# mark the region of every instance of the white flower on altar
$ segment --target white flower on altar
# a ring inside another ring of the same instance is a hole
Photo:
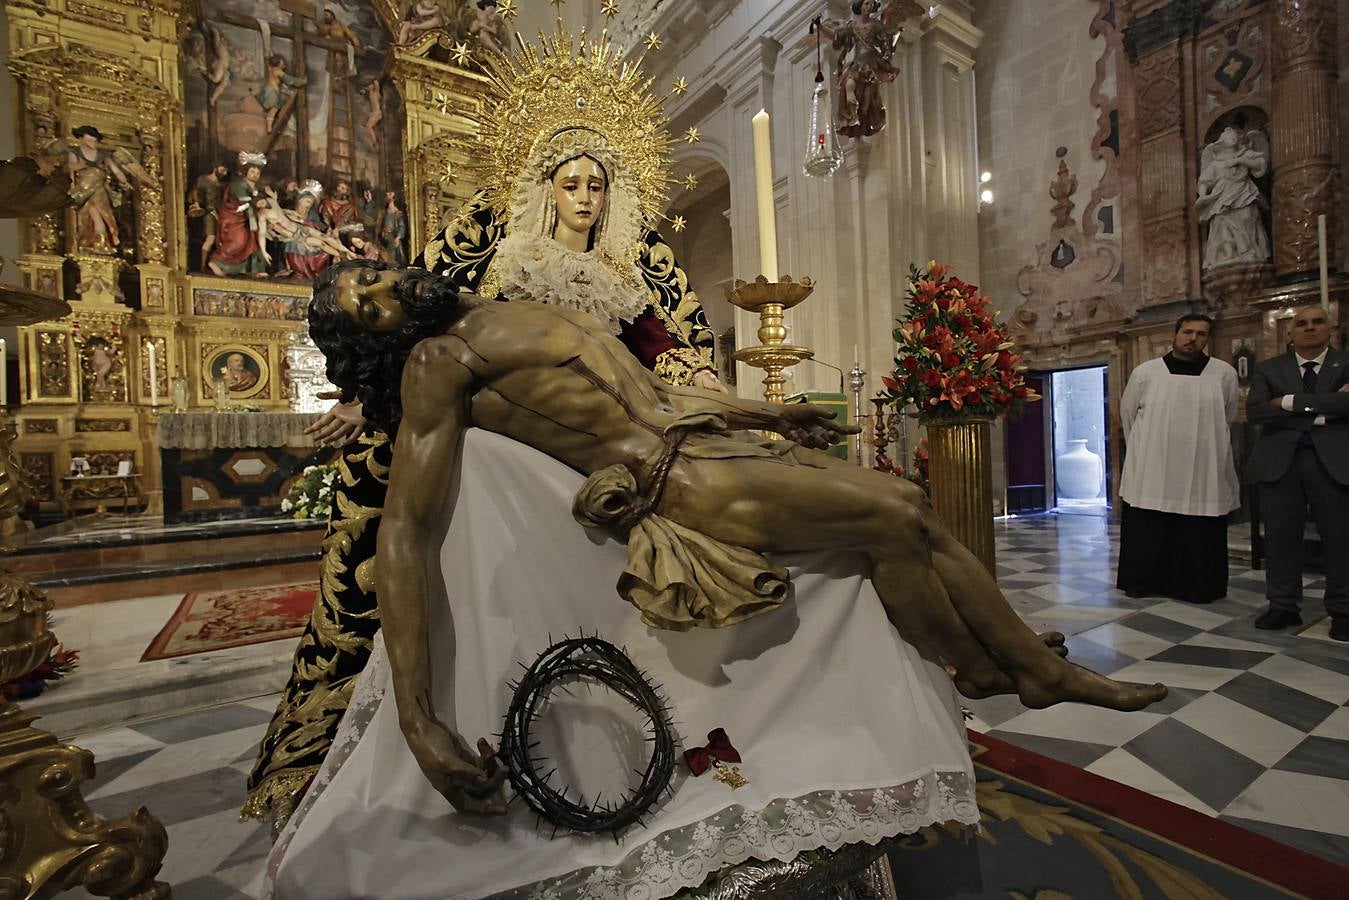
[[[282,500],[280,507],[282,512],[289,512],[293,509],[294,505],[289,498],[287,498]]]

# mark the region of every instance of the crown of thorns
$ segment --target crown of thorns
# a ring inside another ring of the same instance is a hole
[[[616,838],[623,829],[638,822],[669,788],[675,762],[673,735],[666,702],[659,696],[658,687],[617,647],[598,636],[564,638],[548,647],[512,686],[513,692],[500,739],[499,759],[508,766],[510,781],[515,791],[538,816],[554,826],[551,838],[559,829],[583,833],[608,832]],[[549,783],[558,770],[545,757],[532,755],[540,743],[530,735],[540,709],[555,686],[566,681],[581,679],[596,682],[620,695],[648,718],[646,741],[652,745],[650,760],[641,775],[641,783],[607,804],[600,795],[587,804],[576,790],[577,800],[568,799],[569,786],[554,787]]]

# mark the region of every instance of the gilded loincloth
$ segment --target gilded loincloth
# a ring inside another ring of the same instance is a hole
[[[608,527],[627,538],[628,560],[616,586],[619,594],[640,610],[644,623],[679,632],[695,627],[724,628],[778,607],[792,595],[789,573],[753,550],[726,544],[656,513],[670,469],[678,457],[710,459],[750,458],[793,465],[811,464],[798,455],[799,446],[789,441],[753,443],[723,437],[701,441],[698,437],[725,434],[726,422],[714,413],[685,413],[665,430],[663,451],[646,468],[641,489],[636,476],[623,464],[614,464],[590,475],[572,505],[576,520],[587,527]]]

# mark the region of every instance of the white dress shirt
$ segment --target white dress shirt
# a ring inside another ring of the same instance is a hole
[[[1320,372],[1328,353],[1327,347],[1316,358],[1305,358],[1295,352],[1295,356],[1299,372],[1305,372],[1304,366],[1309,363],[1314,365],[1313,371],[1319,376]],[[1281,408],[1286,411],[1293,412],[1294,395],[1288,394],[1281,398]],[[1322,415],[1317,415],[1313,422],[1313,426],[1321,426],[1326,424],[1326,417]]]

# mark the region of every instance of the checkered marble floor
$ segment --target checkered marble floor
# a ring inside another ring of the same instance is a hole
[[[1263,604],[1262,576],[1233,563],[1230,596],[1208,607],[1126,596],[1113,588],[1117,528],[1099,516],[1049,515],[1013,519],[999,525],[999,579],[1011,602],[1035,629],[1065,631],[1072,658],[1112,676],[1171,685],[1170,697],[1149,711],[1126,714],[1073,705],[1029,712],[1010,697],[968,702],[978,730],[1234,823],[1343,864],[1349,864],[1349,646],[1329,641],[1319,607],[1319,580],[1309,579],[1303,617],[1311,623],[1298,634],[1257,632],[1250,623]],[[74,741],[96,753],[98,774],[86,794],[97,813],[116,817],[141,804],[150,808],[168,827],[171,844],[162,877],[174,885],[175,897],[198,900],[253,896],[270,843],[264,826],[236,820],[247,771],[277,698],[267,696],[79,736]]]
[[[1331,641],[1321,600],[1323,580],[1307,577],[1302,608],[1305,627],[1289,632],[1265,632],[1253,628],[1254,616],[1265,607],[1263,574],[1233,560],[1227,598],[1210,605],[1193,605],[1162,599],[1131,599],[1113,587],[1119,527],[1097,516],[1051,515],[1006,520],[998,532],[998,579],[1010,602],[1033,628],[1067,633],[1070,659],[1118,679],[1168,684],[1169,698],[1145,712],[1127,714],[1072,705],[1027,711],[1011,697],[967,702],[976,729],[1244,827],[1340,863],[1349,865],[1349,645]]]

